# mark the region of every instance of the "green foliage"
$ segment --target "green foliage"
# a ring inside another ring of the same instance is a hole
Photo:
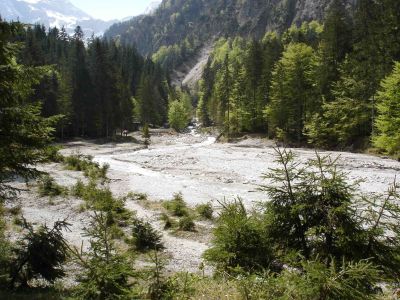
[[[20,176],[26,179],[34,178],[38,176],[40,172],[34,166],[48,159],[51,137],[54,130],[52,127],[59,117],[47,118],[43,118],[40,113],[41,108],[40,104],[29,100],[33,93],[33,86],[39,82],[49,68],[45,67],[28,67],[17,63],[17,55],[21,48],[20,44],[12,43],[18,30],[22,30],[22,25],[18,23],[7,23],[0,20],[0,109],[1,113],[0,124],[1,131],[0,152],[0,198],[3,199],[13,195],[13,189],[6,183],[9,178],[15,176]]]
[[[267,117],[269,122],[270,134],[277,137],[277,127],[282,131],[284,141],[301,143],[304,139],[303,134],[304,125],[310,120],[315,110],[318,106],[314,94],[313,83],[309,76],[313,69],[312,59],[314,54],[313,49],[305,44],[293,44],[288,45],[281,59],[275,66],[271,86],[271,102],[268,108],[268,112]]]
[[[189,214],[187,206],[183,198],[183,197],[182,193],[177,193],[173,195],[175,196],[172,200],[164,202],[163,204],[164,208],[171,212],[173,215],[179,217],[186,216]]]
[[[377,98],[377,105],[378,116],[375,121],[375,125],[377,130],[373,138],[374,146],[392,155],[396,155],[400,156],[400,78],[400,63],[397,62],[392,73],[381,82],[381,89],[378,93]]]
[[[137,111],[138,120],[145,124],[161,125],[167,120],[167,94],[168,86],[160,66],[155,64],[148,58],[144,63],[143,69],[138,86],[136,98],[137,102],[135,110]]]
[[[190,95],[182,91],[178,90],[176,93],[170,94],[169,98],[169,102],[168,121],[172,128],[179,132],[186,128],[192,116],[192,112],[193,108],[192,107]]]
[[[39,195],[42,197],[48,196],[52,197],[62,195],[64,196],[68,194],[68,192],[67,188],[61,186],[55,182],[54,178],[53,178],[49,175],[44,175],[39,181],[39,186],[38,184],[39,190]]]
[[[187,215],[180,218],[178,224],[178,229],[184,231],[196,231],[196,226],[194,222],[194,218],[191,216]]]
[[[22,240],[18,241],[18,247],[13,250],[15,256],[10,263],[10,287],[27,287],[29,283],[32,279],[43,279],[53,284],[56,279],[62,278],[65,274],[63,266],[68,256],[68,251],[67,244],[61,232],[70,225],[63,221],[59,221],[54,224],[53,228],[48,228],[46,225],[34,230],[32,225],[25,223],[25,228],[29,231]]]
[[[135,219],[133,223],[132,232],[133,242],[135,249],[139,251],[144,252],[152,250],[156,250],[157,251],[163,249],[164,247],[161,240],[162,235],[153,228],[150,223],[144,221],[139,219]]]
[[[175,225],[175,220],[174,220],[169,216],[167,214],[163,213],[160,218],[164,223],[164,229],[167,230],[175,226],[176,224]]]
[[[175,288],[169,278],[165,278],[164,271],[165,266],[165,262],[159,256],[156,250],[152,255],[150,252],[150,259],[154,266],[151,271],[149,278],[147,280],[149,283],[147,298],[154,300],[163,299],[165,300],[174,299],[175,292]]]
[[[398,231],[392,227],[398,214],[398,205],[395,200],[399,197],[396,182],[389,190],[387,196],[380,195],[378,200],[369,196],[362,197],[355,193],[356,185],[349,184],[346,175],[337,169],[337,160],[333,160],[328,156],[322,157],[316,153],[316,160],[309,160],[303,168],[295,161],[293,153],[277,149],[277,162],[283,167],[279,169],[272,169],[265,177],[272,183],[264,188],[271,200],[265,206],[265,223],[269,237],[273,240],[275,253],[281,253],[281,259],[291,256],[293,252],[299,253],[307,259],[311,258],[326,261],[332,258],[337,261],[344,259],[351,261],[358,261],[372,258],[371,262],[376,266],[385,270],[385,276],[392,277],[398,272],[400,244]],[[371,208],[366,218],[362,208],[363,203]],[[390,231],[394,234],[388,239],[381,239],[382,235],[387,235]],[[382,219],[383,215],[393,216],[386,220]]]
[[[211,202],[209,202],[205,204],[200,204],[195,207],[197,208],[195,208],[200,217],[204,218],[205,219],[209,219],[209,220],[213,219],[213,216],[214,210]]]
[[[76,287],[75,296],[78,299],[132,299],[133,295],[132,293],[130,279],[133,275],[131,259],[127,256],[120,254],[115,246],[112,237],[112,231],[109,224],[107,215],[101,212],[99,213],[95,212],[91,219],[88,227],[86,231],[87,236],[90,237],[90,247],[88,253],[83,253],[77,249],[73,249],[74,254],[83,271],[78,278],[79,285]]]
[[[143,126],[142,130],[142,134],[143,138],[148,139],[150,138],[149,126],[146,122]]]
[[[51,162],[59,163],[63,161],[64,159],[63,155],[59,153],[59,150],[62,148],[58,146],[51,146],[53,147],[49,147],[46,149],[47,153],[46,155],[48,161]]]
[[[123,227],[128,225],[132,216],[132,212],[131,212],[125,208],[125,199],[121,198],[115,198],[111,191],[108,187],[98,187],[96,182],[90,181],[86,186],[80,179],[71,190],[71,192],[74,196],[82,198],[85,202],[85,208],[87,209],[99,211],[105,213],[108,219],[109,225],[117,225]]]
[[[213,219],[213,208],[211,203],[207,203],[205,204],[201,204],[196,206],[196,210],[200,217],[206,219],[210,220]]]
[[[237,199],[234,203],[222,203],[222,210],[216,222],[216,226],[213,233],[213,246],[205,252],[204,256],[206,260],[216,266],[218,270],[225,271],[233,271],[235,267],[240,267],[246,270],[261,270],[268,267],[274,258],[270,244],[264,230],[260,217],[256,215],[248,213],[241,200]]]
[[[3,204],[0,202],[0,288],[5,288],[9,282],[10,268],[10,263],[12,255],[11,249],[12,249],[10,241],[6,237],[5,231],[6,227],[5,217]]]
[[[240,200],[228,204],[224,203],[214,231],[213,245],[203,256],[218,269],[230,272],[253,272],[266,270],[276,272],[287,269],[290,274],[296,275],[296,269],[305,269],[304,263],[310,261],[325,267],[321,272],[342,274],[351,269],[345,266],[347,261],[359,271],[350,274],[351,288],[360,289],[368,295],[373,293],[367,290],[377,284],[375,270],[379,270],[379,278],[389,280],[397,279],[400,262],[400,237],[398,228],[400,188],[396,182],[390,187],[386,195],[361,195],[356,192],[357,184],[349,184],[346,175],[337,169],[337,160],[315,154],[316,158],[307,162],[302,166],[296,161],[292,152],[278,149],[276,162],[282,167],[270,170],[265,176],[269,184],[261,188],[267,192],[269,201],[263,204],[256,210],[248,212]],[[371,278],[371,285],[359,286],[365,278]],[[323,279],[321,274],[311,280]],[[343,261],[343,271],[339,270]]]
[[[89,155],[83,155],[78,154],[64,157],[63,162],[66,166],[67,169],[75,171],[83,171],[85,176],[93,180],[103,180],[103,181],[107,179],[107,172],[109,168],[109,165],[105,164],[101,166],[97,163],[92,161],[93,157]]]
[[[357,147],[360,138],[367,136],[371,130],[370,122],[372,109],[370,101],[364,98],[363,94],[367,86],[365,82],[357,81],[348,69],[352,67],[350,61],[344,61],[340,79],[334,84],[331,92],[335,98],[333,101],[326,101],[322,104],[321,111],[315,114],[313,118],[305,127],[305,134],[309,137],[309,142],[322,147],[337,148],[341,149],[347,146],[353,146]]]
[[[179,132],[186,128],[188,121],[187,113],[185,109],[184,104],[179,101],[172,101],[169,105],[168,119],[170,126],[174,129]]]
[[[374,265],[367,261],[362,261],[355,263],[344,263],[338,266],[332,264],[328,267],[324,264],[318,261],[302,261],[301,270],[285,270],[278,275],[270,273],[245,277],[237,281],[237,286],[242,299],[329,299],[352,299],[356,300],[367,299],[377,299],[378,294],[370,288],[374,286],[380,281],[380,273]]]

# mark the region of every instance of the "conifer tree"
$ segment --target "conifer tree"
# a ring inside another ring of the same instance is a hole
[[[15,34],[22,24],[16,23],[7,23],[0,20],[0,112],[1,116],[0,121],[0,200],[4,200],[8,196],[11,188],[7,185],[7,181],[14,176],[20,176],[27,179],[37,176],[39,173],[35,168],[36,164],[47,159],[47,155],[52,134],[54,130],[51,126],[55,123],[56,118],[45,119],[40,114],[41,109],[40,104],[30,102],[29,98],[32,93],[32,86],[39,83],[40,79],[49,71],[48,68],[30,67],[21,65],[16,62],[16,58],[17,54],[20,49],[19,45],[10,42],[11,37]]]
[[[400,155],[400,63],[397,62],[392,73],[382,81],[380,90],[377,96],[377,111],[378,115],[375,121],[376,132],[373,138],[373,142],[376,147],[385,151],[390,154]]]
[[[277,64],[274,71],[271,86],[271,102],[268,108],[268,113],[269,127],[273,136],[287,141],[301,143],[304,139],[303,132],[304,126],[311,118],[314,111],[318,104],[315,99],[315,94],[312,81],[309,75],[313,69],[312,60],[314,53],[312,48],[304,44],[290,44]]]

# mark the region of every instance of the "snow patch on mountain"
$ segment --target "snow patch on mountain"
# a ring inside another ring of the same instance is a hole
[[[6,20],[18,20],[22,22],[31,24],[40,23],[47,27],[56,27],[60,28],[64,26],[68,33],[73,33],[77,25],[81,26],[86,36],[89,37],[94,33],[96,35],[102,35],[106,29],[113,24],[117,20],[105,21],[92,18],[90,15],[76,7],[68,0],[0,0],[0,16]]]

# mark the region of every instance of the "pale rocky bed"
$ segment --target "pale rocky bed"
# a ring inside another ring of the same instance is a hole
[[[143,145],[134,143],[106,144],[101,145],[88,141],[76,141],[65,144],[61,154],[68,155],[76,153],[93,155],[94,160],[102,164],[106,163],[110,165],[108,175],[112,192],[117,196],[124,196],[130,192],[147,194],[152,201],[171,199],[174,193],[181,192],[186,202],[191,206],[201,203],[211,202],[218,208],[218,201],[230,201],[239,196],[248,207],[268,199],[264,192],[259,191],[259,186],[266,183],[262,176],[269,168],[278,166],[274,161],[273,143],[267,140],[254,138],[244,139],[236,143],[215,143],[215,138],[191,134],[180,135],[166,133],[151,137],[150,149],[143,149]],[[38,224],[46,223],[51,224],[56,221],[66,219],[71,223],[71,231],[66,233],[67,240],[79,247],[82,242],[87,243],[82,235],[84,227],[88,224],[88,213],[78,211],[82,201],[71,197],[63,198],[58,197],[49,202],[49,198],[41,198],[31,189],[20,194],[20,200],[25,218],[29,221]],[[400,163],[396,161],[363,154],[320,151],[322,155],[330,154],[334,157],[340,155],[339,165],[348,175],[351,180],[365,179],[360,187],[363,192],[385,192],[388,186],[400,172]],[[163,237],[167,252],[171,258],[167,267],[168,271],[183,271],[198,272],[202,254],[208,248],[210,240],[203,242],[176,237],[163,230]],[[67,171],[57,164],[41,165],[42,170],[50,173],[60,185],[71,186],[84,176],[79,172]],[[137,202],[131,200],[126,203],[127,208],[136,211],[138,216],[151,222],[158,230],[162,231],[162,225],[159,219],[159,212],[146,209]],[[302,162],[315,156],[314,150],[302,149],[292,149]],[[24,183],[14,183],[20,187],[25,187]],[[137,133],[136,138],[141,139]]]

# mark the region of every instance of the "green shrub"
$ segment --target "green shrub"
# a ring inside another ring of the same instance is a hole
[[[146,140],[150,139],[150,135],[149,126],[146,122],[143,126],[142,130],[142,134],[143,138],[147,139]]]
[[[53,228],[49,228],[45,225],[35,231],[31,225],[25,222],[25,227],[28,231],[24,238],[17,243],[18,247],[14,249],[15,256],[11,263],[10,282],[10,286],[15,287],[24,286],[28,286],[29,281],[33,279],[44,279],[50,283],[54,283],[56,279],[62,278],[65,274],[63,268],[63,264],[67,261],[68,253],[67,243],[63,236],[62,232],[69,225],[65,222],[59,221],[54,224]]]
[[[303,270],[305,262],[313,261],[315,266],[325,266],[327,272],[340,274],[340,262],[352,262],[358,266],[370,265],[372,269],[380,270],[381,279],[390,281],[398,278],[400,271],[400,232],[397,225],[400,218],[400,196],[398,184],[394,183],[389,189],[386,195],[361,195],[356,193],[356,185],[352,184],[337,166],[337,160],[316,155],[316,159],[310,160],[304,164],[296,163],[294,154],[289,151],[277,149],[277,161],[283,167],[273,169],[265,176],[269,181],[269,185],[262,187],[267,192],[269,200],[255,210],[248,212],[240,200],[228,204],[222,203],[222,209],[214,230],[213,245],[203,256],[220,270],[231,272],[243,271],[253,273],[265,270],[278,273],[287,268],[291,270]],[[357,289],[357,279],[348,287]]]
[[[196,228],[193,217],[189,216],[183,216],[179,221],[178,226],[179,230],[186,231],[195,231],[196,229]]]
[[[213,217],[213,208],[211,203],[206,203],[208,204],[201,204],[196,206],[196,210],[198,214],[201,218],[211,220]]]
[[[50,146],[45,149],[45,150],[47,158],[48,161],[51,162],[59,163],[63,161],[64,157],[59,152],[59,150],[62,148],[58,146]]]
[[[101,166],[97,163],[92,161],[93,157],[88,155],[84,155],[76,154],[78,155],[73,155],[66,157],[64,157],[63,162],[68,170],[79,171],[83,171],[85,176],[93,180],[107,180],[107,172],[110,166],[106,164]]]
[[[4,216],[4,208],[2,203],[0,201],[0,290],[7,286],[9,281],[10,267],[10,263],[12,255],[11,248],[11,244],[5,234],[6,224]]]
[[[74,186],[71,187],[71,195],[75,197],[82,198],[84,197],[84,194],[86,186],[85,185],[82,180],[79,179]]]
[[[225,271],[231,271],[238,266],[246,270],[261,270],[265,268],[269,268],[274,258],[273,252],[271,246],[264,228],[262,218],[256,214],[248,213],[241,200],[237,199],[232,203],[222,203],[222,210],[216,222],[216,227],[213,232],[213,246],[205,252],[204,256],[206,260],[217,267],[217,269]]]
[[[398,191],[399,186],[395,183],[389,190],[386,195],[361,195],[356,192],[358,185],[351,182],[343,171],[338,168],[337,160],[327,156],[323,157],[317,153],[315,159],[311,159],[302,167],[296,160],[294,154],[290,151],[276,149],[277,155],[276,161],[281,165],[282,169],[273,169],[264,176],[273,184],[264,187],[270,200],[265,206],[265,231],[277,252],[281,254],[280,260],[285,261],[285,255],[294,252],[298,252],[307,259],[317,259],[325,261],[330,259],[356,261],[373,258],[371,262],[383,269],[386,276],[397,278],[400,274],[400,232],[393,227],[394,222],[400,218],[400,195]]]
[[[357,263],[344,263],[340,265],[333,263],[327,265],[318,261],[308,261],[304,260],[301,264],[301,272],[292,270],[285,270],[279,274],[268,273],[249,276],[241,276],[237,282],[237,287],[242,299],[256,300],[261,299],[341,299],[352,300],[383,299],[371,287],[375,286],[380,280],[380,273],[374,265],[367,261],[361,261]]]
[[[174,299],[175,291],[175,287],[170,279],[165,277],[164,266],[165,268],[165,261],[159,258],[157,251],[153,251],[155,252],[149,254],[151,261],[154,265],[150,273],[149,278],[146,278],[146,281],[149,282],[148,291],[145,297],[146,299],[155,300],[163,299],[164,300],[170,300]]]
[[[78,180],[78,182],[74,186],[71,191],[73,195],[77,197],[82,198],[85,202],[86,209],[90,209],[107,213],[109,222],[111,224],[115,224],[121,227],[125,227],[128,226],[132,217],[132,212],[125,208],[125,198],[115,198],[111,191],[108,187],[98,187],[95,181],[91,180],[86,186],[82,181]]]
[[[151,224],[140,219],[136,219],[133,223],[132,232],[133,242],[136,250],[143,252],[151,250],[160,250],[164,248],[161,239],[162,238],[161,234],[154,229]]]
[[[187,206],[183,198],[183,197],[182,193],[176,193],[175,195],[174,193],[174,197],[172,200],[164,202],[163,206],[175,216],[180,217],[189,215]]]
[[[166,214],[164,213],[162,213],[160,218],[164,223],[164,229],[167,230],[173,227],[175,227],[175,221]]]
[[[77,278],[79,284],[75,289],[75,295],[76,299],[88,300],[107,299],[136,299],[132,292],[131,278],[134,277],[133,266],[130,256],[121,254],[115,246],[111,232],[111,228],[109,224],[107,215],[101,212],[95,212],[92,216],[89,225],[86,230],[86,234],[90,239],[90,247],[88,253],[83,253],[77,249],[73,249],[73,253],[83,272]]]
[[[148,200],[148,195],[144,193],[135,193],[131,192],[127,194],[127,198],[131,198],[131,199],[140,201],[144,201]]]
[[[68,194],[68,190],[66,188],[59,185],[55,182],[54,178],[48,175],[44,175],[39,181],[38,187],[39,189],[39,195],[42,197],[49,196],[54,197],[52,196],[66,195]]]

